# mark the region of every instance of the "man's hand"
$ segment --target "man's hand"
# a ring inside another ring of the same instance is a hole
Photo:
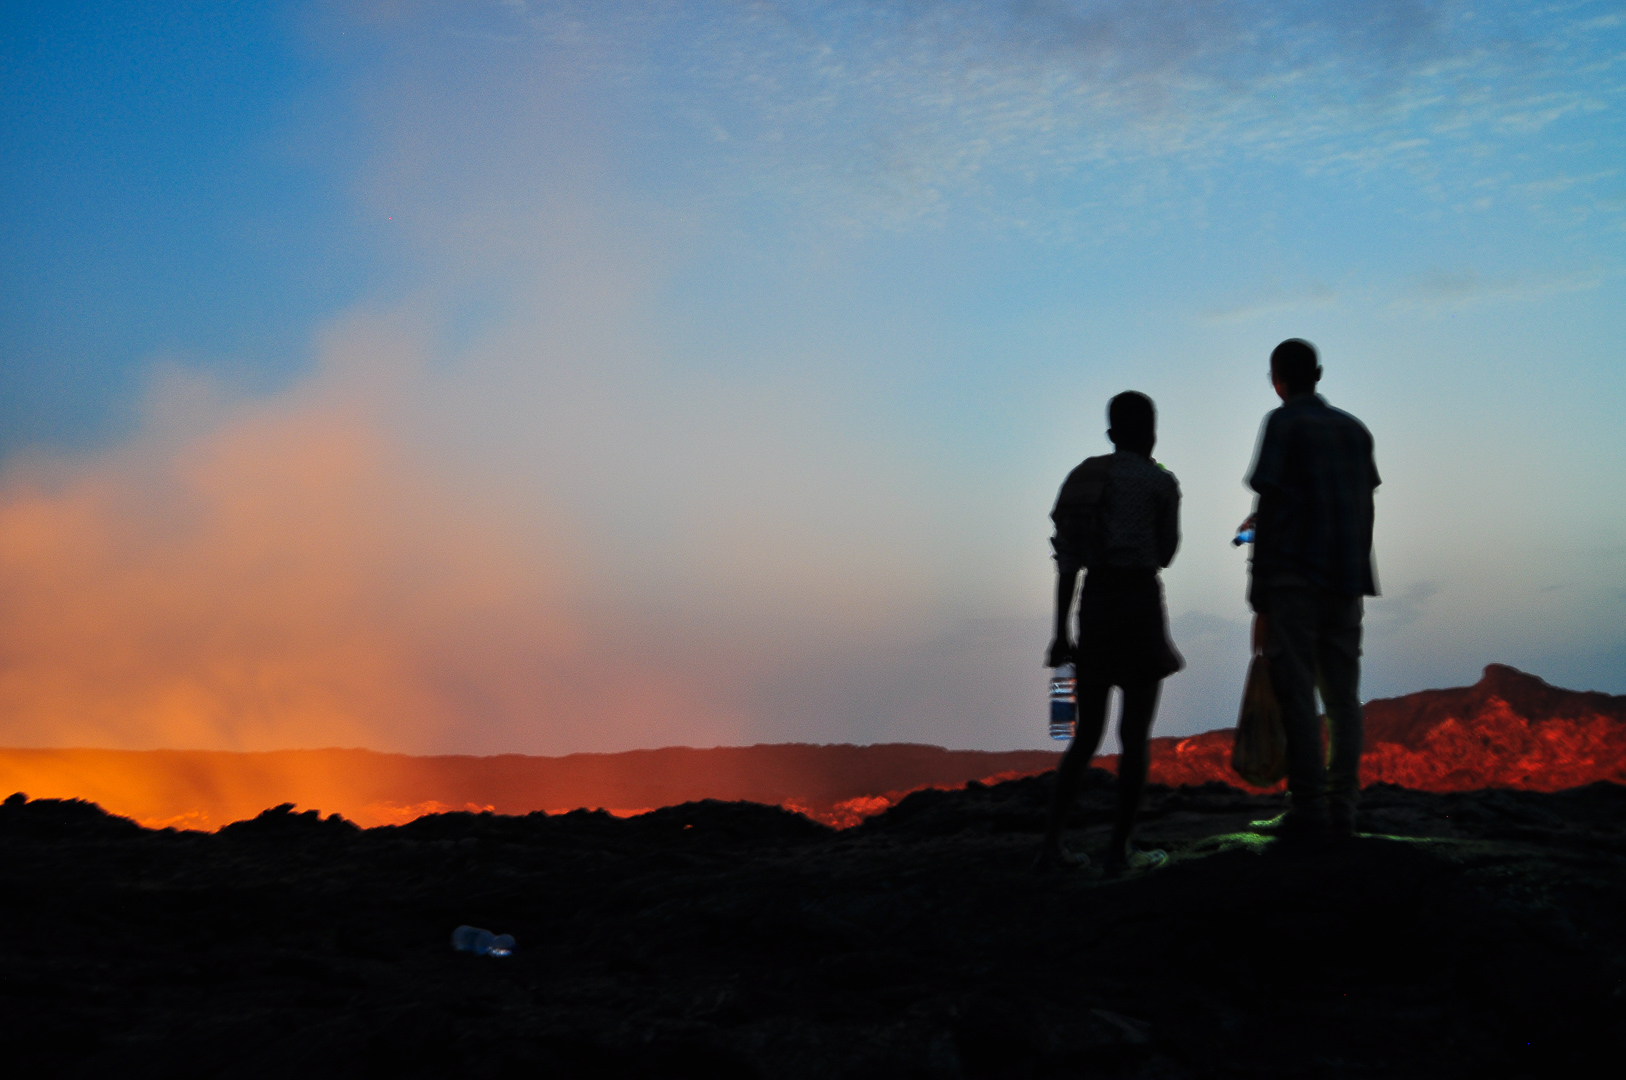
[[[1049,645],[1046,656],[1046,667],[1054,668],[1074,662],[1074,645],[1064,638],[1055,638]]]
[[[1261,654],[1265,651],[1268,634],[1268,623],[1265,615],[1261,613],[1255,615],[1252,630],[1252,650],[1255,655]]]

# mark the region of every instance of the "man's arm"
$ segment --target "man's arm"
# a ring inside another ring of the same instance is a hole
[[[1068,624],[1079,573],[1085,566],[1087,557],[1088,507],[1098,502],[1102,496],[1106,478],[1107,458],[1089,458],[1070,473],[1064,482],[1051,515],[1055,528],[1051,541],[1057,572],[1054,630],[1052,640],[1046,654],[1046,666],[1055,667],[1074,661],[1074,645]]]
[[[1247,601],[1257,614],[1264,604],[1263,580],[1268,574],[1278,536],[1281,489],[1286,469],[1286,437],[1280,408],[1271,412],[1263,424],[1253,466],[1245,482],[1257,495],[1253,517],[1255,524],[1255,535],[1249,562],[1250,574]],[[1256,624],[1256,637],[1261,632]]]
[[[1046,654],[1046,666],[1054,668],[1074,661],[1074,646],[1068,624],[1080,566],[1075,564],[1057,559],[1057,578],[1053,637]]]
[[[1177,482],[1173,482],[1167,495],[1159,501],[1159,518],[1157,524],[1157,538],[1159,565],[1165,568],[1170,565],[1178,549],[1180,539],[1179,526],[1180,490]]]

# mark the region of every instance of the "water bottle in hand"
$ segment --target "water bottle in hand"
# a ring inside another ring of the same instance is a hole
[[[1049,684],[1049,734],[1052,739],[1067,740],[1073,737],[1076,714],[1076,671],[1073,664],[1065,664],[1054,669]]]
[[[515,946],[515,939],[509,934],[495,935],[487,930],[466,925],[462,925],[454,930],[452,936],[452,945],[456,950],[498,957],[505,957],[511,955]]]

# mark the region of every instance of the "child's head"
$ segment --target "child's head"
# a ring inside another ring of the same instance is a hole
[[[1111,399],[1108,409],[1109,428],[1107,434],[1118,449],[1132,451],[1149,455],[1155,443],[1155,408],[1150,398],[1136,391],[1125,391]]]

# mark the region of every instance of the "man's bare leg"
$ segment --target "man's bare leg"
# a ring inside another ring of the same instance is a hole
[[[1157,707],[1161,680],[1150,680],[1125,686],[1119,730],[1122,747],[1117,776],[1116,814],[1108,860],[1109,865],[1127,865],[1130,839],[1141,800],[1149,764],[1149,734]]]
[[[1071,856],[1061,844],[1061,833],[1066,817],[1073,807],[1084,772],[1097,751],[1103,733],[1110,689],[1108,684],[1081,685],[1077,689],[1077,720],[1074,737],[1058,768],[1046,832],[1040,858],[1041,865],[1066,865],[1075,863],[1076,857]]]

